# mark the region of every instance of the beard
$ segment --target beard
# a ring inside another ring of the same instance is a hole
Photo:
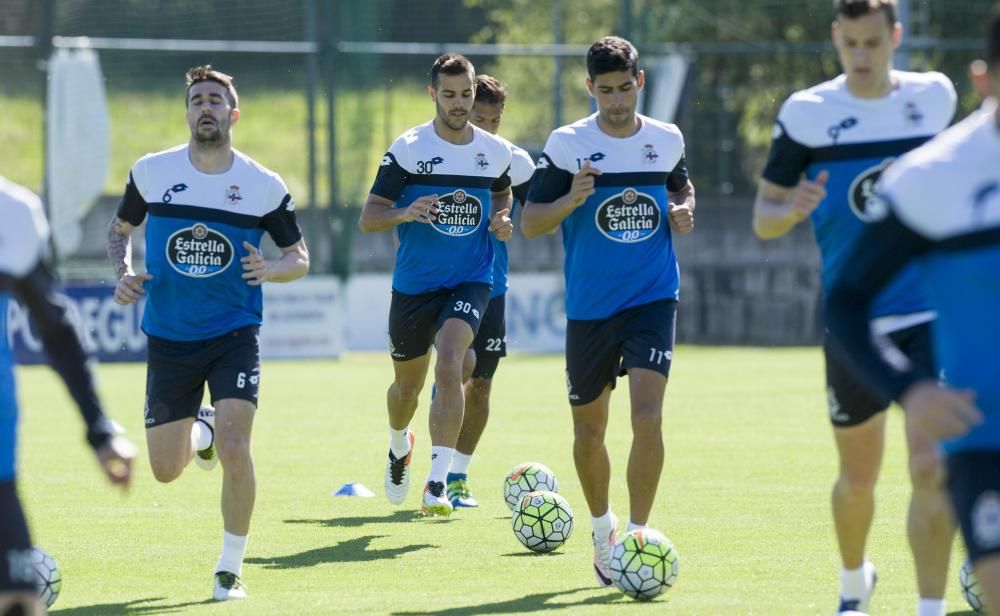
[[[437,103],[437,115],[448,128],[456,131],[464,129],[468,123],[469,119],[469,113],[467,112],[459,116],[453,115]]]
[[[635,121],[635,114],[634,110],[628,111],[630,110],[608,110],[601,113],[604,120],[609,126],[622,127],[629,125]]]
[[[200,125],[201,121],[200,118],[191,131],[194,141],[200,145],[210,147],[223,145],[228,139],[228,124],[224,125],[218,122],[214,123],[212,130],[206,132],[202,130]]]

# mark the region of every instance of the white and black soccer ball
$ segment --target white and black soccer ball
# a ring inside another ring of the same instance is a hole
[[[573,528],[573,511],[564,498],[558,494],[550,491],[541,491],[525,494],[515,509],[512,518],[512,530],[522,545],[535,552],[549,552],[559,547],[571,536]]]
[[[523,496],[531,492],[540,491],[558,492],[558,482],[553,472],[543,464],[535,462],[527,462],[515,466],[508,474],[504,481],[504,500],[510,510],[514,511]]]
[[[55,559],[41,548],[32,547],[32,565],[40,598],[49,609],[54,604],[61,590],[61,573]]]
[[[982,588],[973,571],[971,560],[966,559],[959,573],[959,578],[961,590],[964,597],[972,609],[980,614],[985,611],[982,597]]]
[[[611,577],[616,586],[628,596],[641,601],[649,601],[673,586],[679,574],[679,557],[676,549],[670,540],[659,531],[648,528],[634,530],[626,534],[616,544],[612,552],[611,565]]]

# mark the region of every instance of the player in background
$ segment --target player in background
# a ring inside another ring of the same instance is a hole
[[[462,425],[446,484],[447,496],[454,507],[477,507],[478,503],[471,493],[468,481],[468,468],[473,454],[488,421],[492,381],[501,358],[506,356],[506,328],[505,321],[506,293],[508,289],[508,244],[493,237],[492,241],[495,253],[492,295],[471,348],[466,354],[463,368],[465,407]],[[475,100],[470,120],[473,125],[493,135],[497,135],[503,116],[507,95],[505,84],[488,75],[480,74],[476,76]],[[513,198],[511,217],[517,204],[524,204],[534,167],[531,156],[524,150],[499,136],[508,145],[512,154],[510,175]]]
[[[147,297],[141,328],[149,336],[145,417],[150,464],[156,480],[167,483],[177,479],[193,457],[208,470],[221,460],[223,471],[221,506],[224,526],[222,553],[215,569],[213,597],[217,600],[246,599],[246,589],[241,581],[243,560],[257,486],[249,442],[257,406],[260,372],[258,329],[262,321],[262,283],[291,281],[307,273],[309,254],[295,217],[294,204],[281,177],[232,147],[232,128],[240,116],[237,93],[230,76],[203,65],[187,72],[186,119],[190,132],[189,143],[139,159],[132,168],[124,195],[108,233],[108,252],[117,273],[116,302],[125,305]],[[146,220],[146,272],[135,273],[131,256],[131,233]],[[266,261],[258,248],[265,230],[281,250],[282,258]],[[207,382],[213,406],[201,407]]]
[[[954,115],[956,96],[952,83],[943,74],[893,71],[892,54],[901,42],[902,28],[896,20],[896,0],[836,0],[832,36],[844,74],[787,98],[778,115],[770,157],[764,170],[754,208],[753,229],[764,240],[779,238],[805,219],[811,219],[822,258],[822,279],[825,292],[836,275],[853,265],[847,258],[847,247],[864,231],[872,215],[866,210],[873,187],[883,169],[893,158],[913,149],[946,128]],[[842,564],[839,611],[866,611],[876,579],[875,566],[866,558],[865,547],[874,512],[874,488],[883,456],[886,412],[890,401],[862,384],[842,357],[831,348],[829,334],[824,344],[829,412],[839,458],[839,474],[832,491],[832,510]],[[907,520],[908,537],[916,566],[920,616],[944,615],[944,592],[954,528],[939,478],[939,469],[920,463],[933,444],[907,429],[913,492]],[[930,325],[934,317],[915,271],[910,269],[902,273],[871,308],[872,331],[887,335],[909,359],[930,370],[933,364]]]
[[[619,37],[604,37],[593,44],[587,53],[587,88],[597,103],[597,113],[552,132],[539,159],[521,219],[522,230],[529,239],[562,228],[565,261],[567,329],[566,336],[567,384],[574,425],[574,459],[593,522],[594,571],[600,586],[611,586],[610,558],[619,524],[609,505],[610,462],[605,445],[610,396],[619,375],[629,377],[633,439],[627,472],[630,501],[629,530],[644,527],[648,522],[663,465],[662,408],[674,343],[679,274],[672,243],[672,232],[686,234],[693,229],[695,200],[684,157],[684,140],[677,127],[637,114],[638,94],[645,82],[633,44]]]
[[[827,306],[827,326],[874,388],[904,406],[910,423],[930,440],[953,437],[943,443],[951,503],[983,593],[988,614],[1000,614],[1000,381],[997,377],[996,353],[1000,343],[995,313],[1000,301],[1000,113],[995,107],[990,113],[975,113],[934,140],[902,158],[885,173],[879,185],[879,199],[872,201],[874,221],[850,251],[851,268],[842,271],[834,282]],[[932,308],[939,314],[934,326],[935,353],[947,384],[939,383],[936,373],[918,364],[890,365],[881,355],[868,332],[867,309],[899,271],[916,263],[925,280]],[[990,22],[988,46],[989,89],[993,97],[1000,97],[1000,7]]]
[[[429,368],[431,344],[438,350],[434,378],[436,389],[428,419],[431,439],[431,468],[424,486],[421,510],[425,515],[449,515],[454,509],[444,490],[464,416],[463,360],[478,331],[492,294],[494,251],[491,235],[504,242],[512,235],[510,178],[511,150],[505,142],[468,122],[475,98],[475,74],[472,62],[459,54],[444,54],[432,64],[428,91],[436,110],[434,119],[409,130],[395,140],[383,158],[373,186],[362,211],[358,227],[364,232],[394,231],[399,241],[392,285],[392,297],[388,325],[394,380],[387,391],[390,443],[384,481],[386,495],[391,504],[402,504],[408,491],[414,434],[409,428]]]
[[[16,454],[18,407],[16,399],[13,352],[9,345],[7,326],[8,302],[14,298],[25,307],[40,335],[51,366],[65,383],[86,424],[86,437],[106,475],[112,484],[127,488],[131,478],[132,464],[136,451],[134,445],[116,434],[112,422],[106,417],[94,386],[94,381],[87,355],[66,315],[65,305],[55,294],[52,278],[43,261],[48,241],[49,229],[38,197],[29,190],[0,177],[0,207],[4,221],[0,228],[0,614],[41,614],[45,612],[39,600],[31,554],[32,546],[27,525],[16,491]]]

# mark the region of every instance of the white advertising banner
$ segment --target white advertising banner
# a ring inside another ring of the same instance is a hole
[[[260,336],[262,359],[334,358],[341,355],[344,349],[344,319],[345,301],[340,281],[335,277],[310,276],[285,284],[269,283],[264,285],[264,313]]]

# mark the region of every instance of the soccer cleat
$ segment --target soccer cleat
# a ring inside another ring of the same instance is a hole
[[[448,498],[454,508],[466,507],[467,508],[479,507],[477,500],[471,494],[468,483],[466,474],[462,473],[449,473],[446,489]]]
[[[448,516],[452,513],[453,507],[451,503],[446,496],[443,483],[431,481],[425,485],[422,501],[421,513],[425,516]]]
[[[408,493],[410,477],[410,464],[412,457],[415,436],[412,431],[408,431],[407,436],[410,447],[405,457],[397,459],[390,448],[385,470],[384,487],[386,496],[390,503],[398,505],[404,501]]]
[[[866,560],[863,565],[865,572],[867,591],[864,597],[847,599],[842,597],[838,609],[838,615],[844,615],[867,614],[871,597],[873,593],[878,579],[875,567],[873,563]]]
[[[215,572],[213,598],[218,601],[245,599],[247,598],[246,586],[240,580],[239,576],[233,573],[224,571]]]
[[[618,519],[613,513],[611,513],[612,525],[611,531],[607,537],[598,537],[596,533],[592,533],[592,538],[594,545],[594,560],[593,565],[596,578],[599,586],[604,587],[609,587],[613,585],[610,567],[612,553],[616,543],[616,539],[618,524]]]
[[[210,470],[214,468],[218,461],[214,440],[215,420],[215,409],[210,406],[202,406],[198,412],[196,421],[200,421],[207,426],[212,434],[212,444],[207,448],[196,452],[195,460],[200,467],[205,470]]]

